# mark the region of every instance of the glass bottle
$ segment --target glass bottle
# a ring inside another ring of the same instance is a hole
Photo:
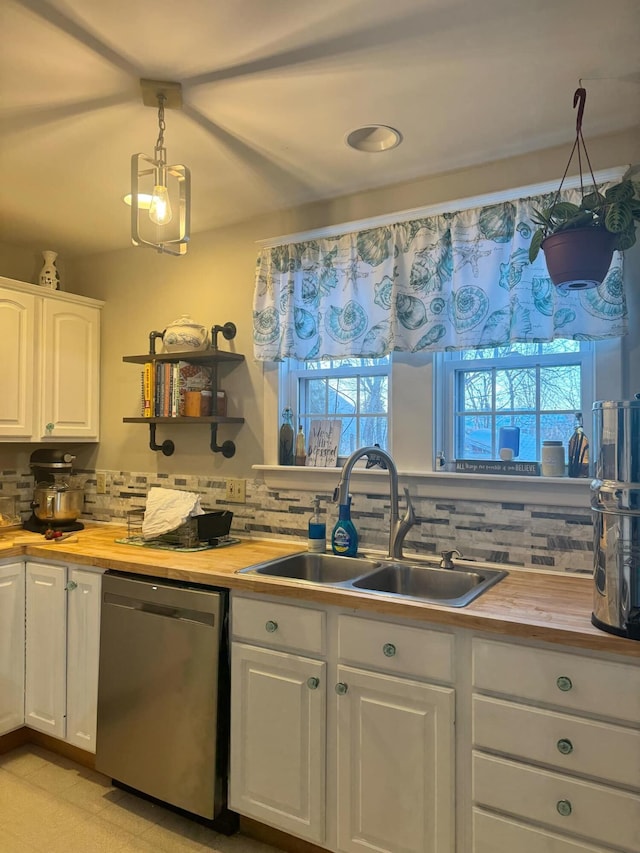
[[[300,423],[295,444],[295,466],[304,466],[306,461],[305,438],[302,425]]]
[[[589,443],[583,428],[582,412],[576,412],[575,419],[574,431],[569,441],[568,448],[568,477],[589,477]]]
[[[279,437],[279,465],[293,465],[294,442],[293,419],[293,413],[290,407],[285,407],[282,413],[283,422],[280,428]]]

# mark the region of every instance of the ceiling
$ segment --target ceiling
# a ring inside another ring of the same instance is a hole
[[[141,104],[140,78],[182,82],[183,110],[167,110],[165,140],[169,162],[186,164],[192,172],[192,234],[275,210],[571,142],[576,130],[571,98],[581,76],[588,91],[584,128],[586,138],[630,127],[640,122],[639,0],[392,0],[38,0],[3,0],[1,15],[0,97],[2,126],[0,199],[4,242],[47,246],[71,256],[130,246],[129,210],[120,199],[128,189],[131,154],[152,154],[157,135],[157,112]],[[403,145],[384,153],[361,153],[346,147],[345,137],[354,127],[383,123],[401,130]]]

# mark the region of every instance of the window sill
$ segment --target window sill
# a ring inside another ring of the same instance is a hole
[[[511,503],[520,503],[577,508],[590,513],[590,479],[583,479],[508,475],[468,474],[449,472],[425,472],[399,471],[401,486],[408,486],[412,496],[430,499],[449,500],[459,499]],[[316,468],[297,466],[252,465],[253,469],[271,489],[288,489],[332,494],[340,479],[340,468]],[[368,469],[356,465],[350,476],[350,491],[354,494],[388,495],[387,472],[380,469]]]

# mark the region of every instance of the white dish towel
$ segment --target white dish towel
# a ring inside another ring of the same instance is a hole
[[[144,539],[151,539],[174,530],[182,524],[190,517],[205,514],[200,504],[200,496],[196,493],[179,490],[153,487],[149,490],[142,526],[142,535]]]

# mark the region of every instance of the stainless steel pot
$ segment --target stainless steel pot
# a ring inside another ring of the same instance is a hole
[[[84,490],[80,488],[61,487],[53,485],[48,487],[37,486],[34,491],[34,497],[32,503],[32,508],[37,518],[43,521],[68,522],[75,521],[82,512],[84,500]]]

